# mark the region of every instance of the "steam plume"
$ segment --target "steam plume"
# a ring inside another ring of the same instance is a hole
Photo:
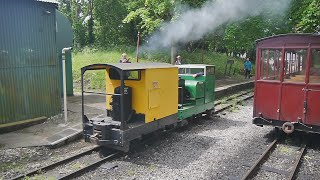
[[[273,14],[280,14],[285,12],[289,5],[291,0],[211,0],[204,4],[201,8],[189,10],[181,14],[181,15],[176,21],[169,23],[164,23],[160,30],[150,37],[148,41],[148,47],[142,47],[142,49],[147,50],[153,50],[159,48],[171,47],[170,46],[172,42],[179,42],[184,43],[192,41],[201,39],[205,35],[224,23],[229,22],[237,21],[251,16],[255,16],[267,11]]]

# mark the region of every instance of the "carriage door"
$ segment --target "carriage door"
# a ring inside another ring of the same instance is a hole
[[[284,49],[283,76],[283,81],[281,87],[280,109],[279,118],[281,120],[289,121],[294,122],[300,121],[305,122],[306,117],[304,112],[304,108],[306,99],[306,93],[301,90],[306,88],[306,83],[307,53],[307,48],[302,49]]]
[[[260,54],[258,63],[259,63],[258,70],[257,68],[258,73],[256,82],[255,87],[256,87],[255,96],[255,116],[259,116],[258,113],[262,113],[263,117],[267,119],[279,120],[278,112],[280,108],[280,100],[281,86],[280,79],[282,59],[282,49],[259,49],[259,54]]]
[[[309,81],[307,88],[304,89],[306,93],[306,108],[307,106],[306,113],[306,124],[319,125],[320,125],[320,46],[319,48],[315,48],[311,49],[310,60]]]

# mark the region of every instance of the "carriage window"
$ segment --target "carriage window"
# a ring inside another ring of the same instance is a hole
[[[266,50],[262,50],[261,60],[260,67],[260,79],[271,80],[279,81],[280,79],[280,74],[281,60],[282,54],[281,50],[273,49],[264,49]]]
[[[311,52],[311,60],[310,71],[309,82],[312,83],[320,83],[320,49],[312,49]]]
[[[287,82],[305,82],[305,74],[307,59],[307,50],[305,49],[286,49],[285,52],[284,71],[284,81]]]

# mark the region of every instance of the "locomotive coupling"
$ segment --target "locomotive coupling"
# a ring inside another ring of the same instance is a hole
[[[286,122],[282,125],[282,129],[286,134],[290,134],[294,131],[295,127],[294,129],[294,124],[293,124],[290,122]]]

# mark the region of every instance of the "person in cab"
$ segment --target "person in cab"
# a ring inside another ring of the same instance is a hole
[[[120,61],[119,59],[119,63],[131,63],[130,60],[130,58],[128,58],[126,53],[123,53],[121,56]]]

